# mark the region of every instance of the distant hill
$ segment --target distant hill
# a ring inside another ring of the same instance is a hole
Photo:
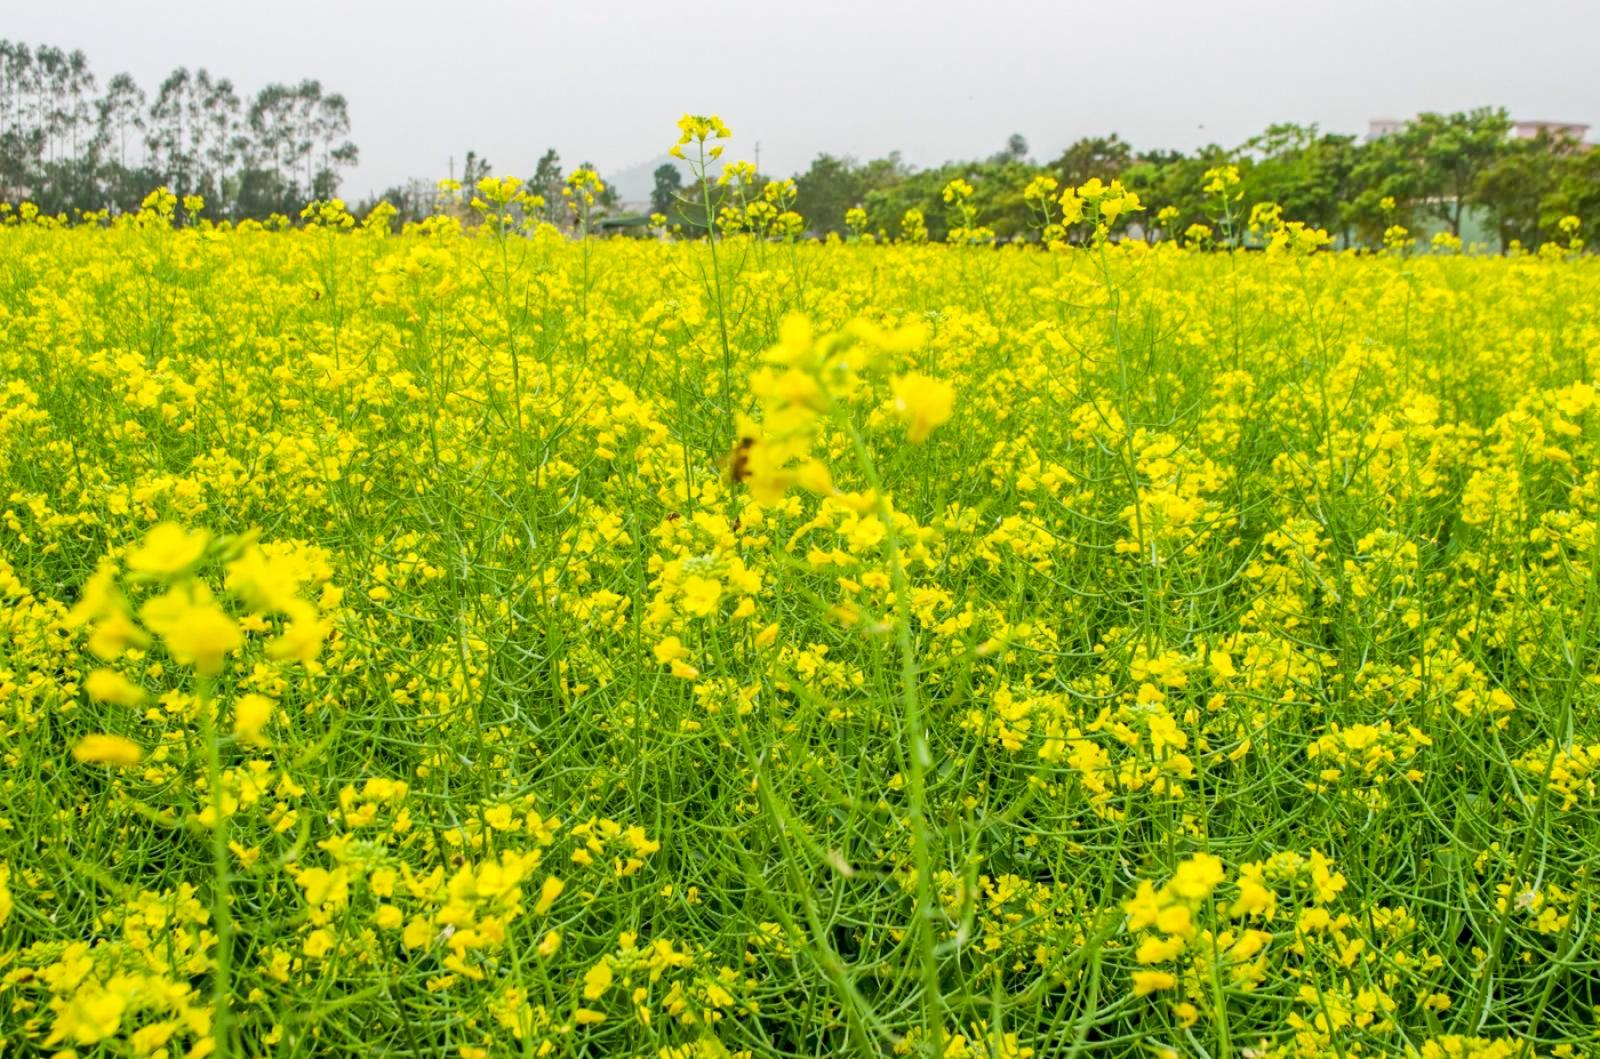
[[[623,169],[603,174],[603,178],[607,184],[616,189],[621,201],[634,203],[648,202],[654,189],[654,174],[656,169],[663,164],[677,165],[686,186],[692,178],[688,164],[664,153],[654,158]]]

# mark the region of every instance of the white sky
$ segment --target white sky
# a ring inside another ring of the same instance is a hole
[[[819,150],[871,158],[897,148],[919,166],[993,153],[1013,130],[1026,135],[1035,158],[1049,158],[1078,136],[1116,131],[1136,146],[1190,148],[1211,141],[1234,145],[1275,120],[1315,122],[1330,130],[1365,132],[1367,118],[1503,104],[1516,116],[1600,123],[1600,74],[1594,65],[1593,42],[1600,39],[1600,0],[1149,0],[1142,4],[1071,0],[789,0],[637,0],[414,3],[407,0],[91,0],[46,5],[6,0],[0,37],[85,50],[99,79],[126,69],[150,92],[174,66],[205,67],[250,94],[265,83],[313,77],[347,96],[362,162],[342,188],[348,199],[412,176],[435,178],[473,147],[500,171],[526,176],[546,146],[556,146],[568,168],[587,158],[610,172],[653,158],[675,139],[675,119],[685,111],[720,113],[736,133],[730,156],[750,157],[759,139],[764,170],[781,174],[804,168]]]

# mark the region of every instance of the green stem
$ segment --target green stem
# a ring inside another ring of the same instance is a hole
[[[214,1055],[219,1059],[228,1059],[232,1052],[231,1027],[231,966],[233,927],[228,897],[230,872],[228,838],[228,818],[225,811],[220,746],[220,703],[213,694],[211,680],[204,678],[198,683],[198,707],[206,759],[207,781],[213,818],[211,827],[212,879],[212,916],[216,939],[212,989]]]
[[[710,194],[710,189],[704,144],[701,140],[699,147],[699,173],[706,224],[707,239],[710,247],[713,285],[718,314],[718,321],[722,353],[722,395],[725,406],[726,436],[732,437],[734,426],[732,378],[731,372],[732,360],[717,250],[717,234]]]
[[[885,527],[885,540],[896,606],[896,637],[900,660],[900,690],[905,741],[909,748],[908,798],[913,865],[917,877],[913,930],[923,987],[922,1002],[927,1054],[936,1058],[944,1056],[943,998],[936,949],[937,943],[935,918],[938,913],[932,878],[932,837],[926,814],[927,771],[932,767],[931,754],[918,687],[916,652],[911,630],[910,585],[901,557],[897,531],[872,456],[858,430],[851,424],[850,431],[860,468],[874,494],[878,517]]]

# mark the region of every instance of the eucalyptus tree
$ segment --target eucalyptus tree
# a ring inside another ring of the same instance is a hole
[[[203,68],[196,77],[198,111],[195,126],[198,130],[199,157],[204,173],[203,185],[207,194],[219,199],[219,207],[227,197],[231,172],[238,159],[238,133],[242,103],[230,80],[224,78],[212,79]]]

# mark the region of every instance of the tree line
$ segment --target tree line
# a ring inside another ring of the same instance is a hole
[[[404,183],[390,186],[363,200],[355,208],[363,217],[381,202],[393,207],[392,221],[397,225],[419,221],[443,210],[456,210],[464,219],[471,220],[471,210],[463,207],[460,201],[442,193],[439,181],[413,177]],[[574,216],[561,208],[565,178],[559,153],[554,147],[547,149],[538,160],[532,173],[522,180],[524,190],[541,203],[537,215],[560,228],[573,229]],[[495,175],[492,163],[477,151],[468,149],[465,154],[460,173],[455,173],[453,157],[448,178],[466,189],[469,197],[479,180]],[[600,217],[615,215],[622,209],[616,189],[608,184],[597,196],[594,215]],[[595,170],[593,163],[585,162],[578,167],[584,170]]]
[[[1562,219],[1576,217],[1584,232],[1600,231],[1600,149],[1547,129],[1530,138],[1516,138],[1506,110],[1488,107],[1450,114],[1423,113],[1388,134],[1366,139],[1292,123],[1274,125],[1234,148],[1211,144],[1192,153],[1136,148],[1115,134],[1080,139],[1047,162],[1034,161],[1021,134],[987,158],[916,169],[895,152],[867,161],[823,152],[792,181],[809,234],[847,233],[846,215],[865,216],[865,230],[892,236],[910,211],[921,215],[931,239],[944,239],[951,223],[941,192],[955,178],[973,186],[969,207],[998,240],[1025,239],[1036,229],[1037,211],[1023,190],[1041,175],[1073,188],[1091,179],[1118,180],[1147,206],[1140,227],[1148,233],[1159,215],[1168,234],[1214,220],[1203,174],[1230,165],[1240,174],[1241,209],[1277,202],[1285,216],[1331,232],[1343,245],[1379,245],[1394,226],[1464,235],[1467,228],[1504,248],[1563,239]],[[246,99],[228,79],[180,66],[149,94],[126,72],[99,83],[83,53],[0,40],[0,201],[30,200],[46,213],[133,209],[154,186],[205,197],[211,217],[234,219],[296,214],[306,202],[336,196],[342,171],[357,163],[346,99],[314,80],[268,85]],[[661,166],[650,206],[687,235],[697,229],[701,188],[687,185],[678,166]],[[395,205],[398,221],[425,216],[438,207],[437,185],[413,180],[371,197]],[[554,208],[563,182],[559,157],[550,149],[525,183]],[[492,169],[486,159],[468,151],[459,180],[469,189]],[[609,189],[600,204],[602,214],[621,208]]]
[[[0,40],[0,200],[31,200],[47,213],[135,209],[150,189],[164,185],[180,196],[203,195],[209,215],[234,219],[296,213],[307,201],[335,196],[341,171],[357,163],[358,149],[349,139],[348,101],[310,78],[295,84],[269,84],[251,97],[242,96],[231,81],[200,69],[177,68],[149,94],[128,73],[116,73],[101,85],[82,51]]]
[[[1145,229],[1164,211],[1169,233],[1212,222],[1215,204],[1204,190],[1206,171],[1232,165],[1240,172],[1241,210],[1247,214],[1254,203],[1278,203],[1284,216],[1326,230],[1345,245],[1381,245],[1385,232],[1398,225],[1417,231],[1444,231],[1460,239],[1470,224],[1504,249],[1516,244],[1531,249],[1551,240],[1566,240],[1561,220],[1575,215],[1586,233],[1600,230],[1600,149],[1547,129],[1530,138],[1517,138],[1504,108],[1481,108],[1452,114],[1423,113],[1391,133],[1367,139],[1323,131],[1315,125],[1276,124],[1232,149],[1213,144],[1194,152],[1138,150],[1115,134],[1079,139],[1048,163],[1030,161],[1025,138],[1014,134],[995,156],[920,170],[907,165],[896,152],[868,162],[822,153],[795,179],[801,211],[815,235],[846,232],[845,212],[855,206],[866,211],[868,231],[894,234],[908,210],[921,211],[933,240],[945,237],[951,219],[940,195],[948,182],[959,177],[972,185],[977,218],[1000,239],[1025,238],[1037,225],[1037,213],[1022,192],[1036,176],[1050,176],[1069,188],[1094,178],[1119,181],[1146,204]]]

